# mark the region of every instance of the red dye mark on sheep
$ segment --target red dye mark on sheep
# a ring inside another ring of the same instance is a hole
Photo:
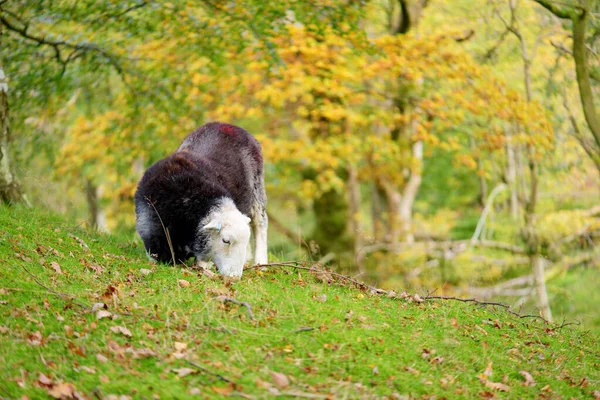
[[[231,125],[225,125],[225,124],[221,126],[219,130],[223,133],[224,133],[231,136],[236,136],[237,134],[236,129],[237,128]]]

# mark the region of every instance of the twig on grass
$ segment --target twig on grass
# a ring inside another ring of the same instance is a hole
[[[248,270],[266,267],[285,267],[295,269],[306,270],[315,273],[320,273],[332,276],[351,283],[360,289],[366,289],[371,291],[376,294],[389,294],[389,291],[369,285],[347,276],[333,272],[316,268],[314,266],[308,267],[297,261],[290,261],[292,262],[287,262],[263,264],[259,264],[245,268]],[[474,298],[463,298],[448,296],[431,296],[436,291],[434,290],[421,299],[419,302],[430,300],[451,300],[477,304],[483,306],[495,306],[503,308],[510,314],[522,319],[527,318],[532,318],[539,319],[547,324],[551,325],[551,323],[541,316],[531,314],[523,315],[512,310],[510,306],[499,302],[480,301]],[[401,296],[396,297],[401,298]]]
[[[316,268],[314,266],[308,267],[304,265],[301,265],[301,262],[295,261],[288,262],[275,263],[261,264],[257,264],[249,267],[244,270],[249,270],[261,268],[266,267],[286,267],[295,269],[306,270],[315,273],[320,273],[334,277],[351,283],[360,289],[364,289],[372,291],[378,294],[387,294],[388,291],[366,284],[351,277],[341,274],[329,271]]]
[[[302,327],[295,330],[291,331],[291,333],[296,333],[308,331],[312,331],[316,329],[312,327]]]
[[[198,369],[210,375],[214,376],[220,380],[227,383],[231,383],[235,384],[234,382],[225,377],[206,368],[198,364],[188,360],[186,360],[188,364],[189,364]]]
[[[520,318],[536,318],[541,320],[547,324],[551,324],[550,322],[541,316],[532,314],[522,315],[512,310],[509,305],[498,302],[481,301],[474,298],[461,298],[450,296],[432,296],[428,295],[423,298],[424,301],[429,300],[450,300],[469,303],[469,302],[483,306],[496,306],[504,308],[507,312],[511,314]]]
[[[31,276],[35,282],[37,284],[43,288],[48,292],[64,299],[67,299],[73,302],[73,304],[77,305],[85,309],[89,309],[90,307],[75,300],[79,300],[73,295],[56,291],[50,288],[39,281],[35,275],[31,272],[23,265],[20,266],[25,270],[25,272]]]
[[[246,308],[249,316],[252,321],[256,321],[252,312],[252,310],[250,304],[246,302],[239,301],[233,298],[229,297],[221,296],[219,296],[215,298],[216,300],[224,302],[224,303],[229,302],[242,306]]]

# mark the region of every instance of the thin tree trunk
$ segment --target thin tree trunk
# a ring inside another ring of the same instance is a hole
[[[86,179],[86,185],[85,189],[86,193],[86,197],[88,205],[89,218],[88,219],[89,224],[92,229],[98,229],[98,216],[99,210],[97,189],[89,179]]]
[[[352,165],[348,167],[348,179],[347,186],[348,184],[349,204],[350,219],[351,231],[353,232],[354,242],[354,247],[355,255],[362,246],[362,242],[360,224],[360,202],[361,204],[360,186],[358,180],[358,174],[355,166]]]
[[[384,188],[386,196],[388,213],[388,241],[392,246],[396,246],[400,241],[401,231],[400,227],[399,212],[402,199],[401,195],[392,184],[386,182],[382,182],[382,187]]]
[[[538,254],[530,256],[533,272],[537,296],[537,303],[538,307],[545,319],[552,322],[552,314],[547,293],[547,290],[545,282],[545,271],[544,271],[546,262],[544,258]]]
[[[511,216],[514,221],[518,220],[519,214],[519,209],[517,189],[517,174],[516,157],[514,147],[514,145],[511,140],[511,135],[507,130],[507,143],[506,147],[507,159],[507,167],[506,178],[510,191],[510,204]]]
[[[29,203],[23,193],[17,178],[14,173],[12,164],[10,160],[9,151],[10,134],[9,119],[8,89],[3,71],[0,67],[0,202],[7,204],[24,203],[29,206]]]
[[[378,243],[384,241],[385,232],[384,234],[385,225],[383,221],[383,215],[385,211],[385,192],[383,188],[379,186],[377,182],[373,182],[371,186],[372,188],[371,196],[372,204],[372,232],[374,241]]]
[[[412,168],[411,175],[408,182],[404,188],[400,202],[398,212],[401,224],[401,231],[402,239],[410,243],[414,243],[414,235],[412,231],[412,214],[414,202],[422,181],[422,175],[421,171],[423,159],[423,141],[418,141],[413,144],[412,150],[413,154],[413,163],[416,159],[419,165]]]
[[[579,14],[572,17],[573,25],[573,55],[575,62],[576,74],[584,115],[598,147],[600,147],[600,121],[594,103],[594,95],[591,85],[585,38],[589,18],[590,6],[588,0],[582,0],[582,8]]]
[[[544,261],[540,253],[540,239],[535,227],[537,199],[538,195],[538,188],[539,168],[534,148],[530,145],[527,148],[527,154],[530,176],[529,198],[526,200],[525,211],[525,225],[523,235],[526,241],[527,249],[535,279],[538,306],[543,315],[547,320],[551,320],[552,316],[547,294],[544,272]],[[532,102],[532,92],[530,71],[530,67],[532,63],[532,58],[529,54],[525,40],[518,26],[517,22],[511,26],[511,31],[517,38],[521,45],[526,97],[527,102]],[[510,4],[511,10],[516,22],[516,7],[517,3],[511,0]]]

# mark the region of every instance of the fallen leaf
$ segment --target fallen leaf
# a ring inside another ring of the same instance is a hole
[[[74,385],[70,383],[58,383],[48,390],[48,394],[53,397],[58,399],[67,400],[77,400],[84,399],[87,398],[77,392]]]
[[[62,271],[60,266],[56,261],[55,263],[54,261],[50,263],[50,266],[54,269],[56,273],[61,274],[62,274]]]
[[[73,333],[73,330],[71,326],[65,325],[64,327],[65,333],[68,338],[72,337]]]
[[[188,392],[191,395],[201,395],[202,393],[202,392],[199,388],[195,387],[194,388],[190,388]]]
[[[186,280],[180,279],[179,281],[178,279],[179,286],[183,288],[188,287],[190,286],[190,282]]]
[[[129,338],[133,337],[131,332],[128,328],[121,326],[114,326],[110,328],[111,331],[115,333],[120,333]]]
[[[105,310],[98,310],[96,314],[97,319],[100,320],[104,318],[107,318],[112,316],[112,313],[109,312]]]
[[[510,392],[511,388],[505,384],[496,382],[491,382],[493,381],[486,380],[484,384],[484,385],[490,389],[495,390],[506,392]]]
[[[181,352],[187,349],[188,346],[187,343],[178,342],[174,342],[175,349],[180,352]]]
[[[420,303],[424,301],[418,294],[414,294],[412,297],[412,299],[416,302]]]
[[[484,375],[487,377],[490,377],[493,373],[492,364],[494,364],[490,361],[488,364],[488,365],[483,374]]]
[[[327,296],[324,294],[321,295],[316,297],[315,296],[315,300],[319,302],[324,303],[327,301]]]
[[[40,372],[37,382],[40,386],[49,387],[53,385],[53,382],[51,378]]]
[[[98,310],[107,309],[107,305],[106,304],[101,302],[96,302],[98,303],[94,303],[91,309],[92,312],[97,312]]]
[[[287,376],[281,373],[271,371],[271,375],[273,379],[274,385],[281,389],[283,389],[289,387],[289,380]]]
[[[35,346],[39,346],[42,345],[43,339],[43,338],[42,334],[38,331],[36,331],[28,336],[28,341],[31,345]]]
[[[532,376],[529,372],[525,371],[521,371],[519,372],[525,379],[524,385],[527,386],[534,386],[535,384],[535,382]]]
[[[600,400],[600,390],[595,390],[593,393],[594,399],[596,400]]]
[[[406,369],[405,370],[410,373],[417,376],[420,375],[420,372],[417,370],[409,366],[404,368]]]
[[[196,372],[196,370],[189,368],[181,368],[177,369],[172,369],[173,372],[177,373],[179,377],[184,377],[191,374]]]
[[[97,371],[93,368],[92,368],[85,366],[80,366],[78,369],[91,374],[95,374],[96,372]]]
[[[141,274],[145,275],[149,275],[152,271],[151,270],[142,268],[142,269],[139,270]]]
[[[437,356],[430,360],[431,365],[432,364],[440,364],[444,361],[444,357],[440,356]]]
[[[211,386],[212,391],[216,393],[221,395],[226,396],[230,395],[233,391],[233,387],[229,386],[223,387],[213,386],[212,388]]]
[[[95,355],[97,356],[96,357],[99,362],[104,363],[108,362],[108,358],[103,355],[99,353]]]

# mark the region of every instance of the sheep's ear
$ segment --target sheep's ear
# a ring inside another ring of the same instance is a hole
[[[211,220],[210,222],[203,226],[202,230],[213,230],[220,231],[221,229],[221,225],[219,221],[215,220]]]

